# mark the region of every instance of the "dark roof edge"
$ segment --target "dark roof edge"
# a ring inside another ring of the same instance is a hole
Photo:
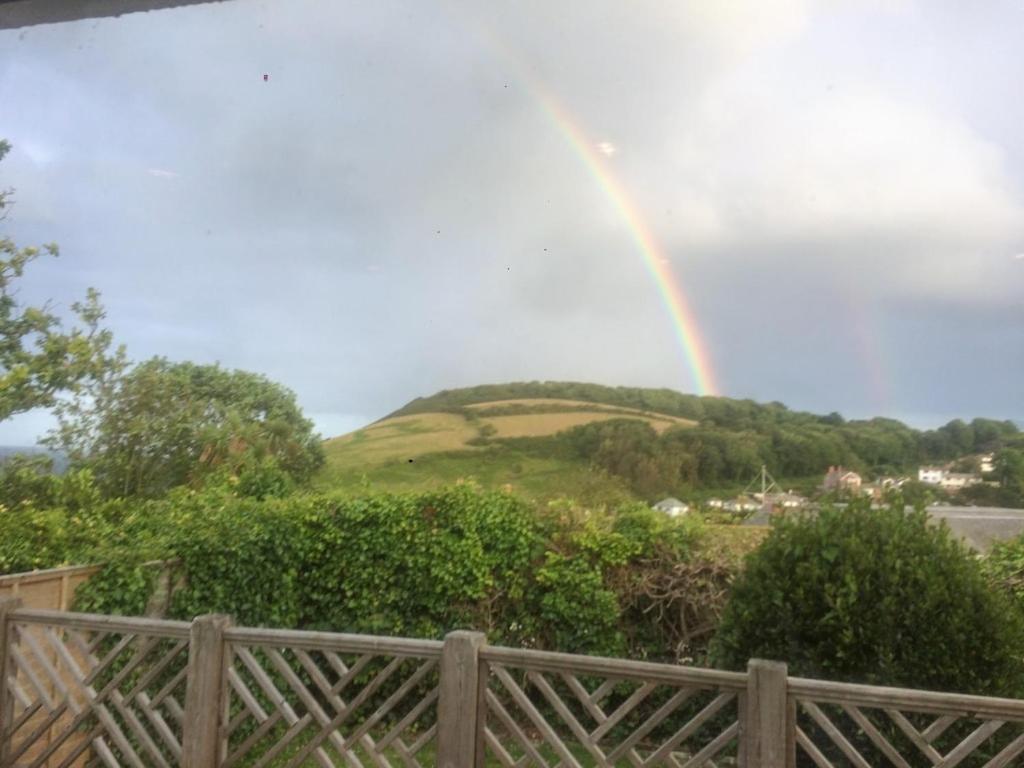
[[[0,30],[21,28],[44,24],[59,23],[84,19],[114,17],[130,13],[143,12],[213,2],[223,2],[223,0],[9,0],[0,0]]]

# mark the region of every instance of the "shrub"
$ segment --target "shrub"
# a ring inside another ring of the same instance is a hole
[[[72,563],[93,562],[97,551],[114,533],[122,517],[123,505],[117,501],[103,501],[89,470],[70,471],[62,475],[54,474],[51,460],[47,457],[18,457],[5,463],[0,470],[0,574],[52,567]]]
[[[793,674],[839,680],[1013,696],[1023,691],[1021,617],[1004,596],[989,588],[976,559],[942,526],[931,526],[924,511],[905,513],[902,508],[873,510],[864,502],[841,510],[826,508],[816,517],[804,516],[778,521],[762,546],[748,557],[745,570],[736,581],[711,650],[716,665],[738,669],[752,656],[787,661]]]
[[[1024,608],[1024,534],[1014,539],[995,543],[983,562],[983,568],[991,583],[1010,596],[1019,607]]]

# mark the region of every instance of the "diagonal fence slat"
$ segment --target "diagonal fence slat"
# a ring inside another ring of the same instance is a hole
[[[529,680],[537,687],[569,728],[580,744],[584,746],[599,763],[607,759],[598,745],[599,737],[596,732],[589,734],[564,703],[544,677],[542,673],[531,671],[528,675]]]
[[[0,738],[7,762],[32,768],[80,768],[89,764],[143,768],[173,768],[181,763],[181,723],[165,704],[174,694],[183,695],[188,645],[188,625],[172,622],[152,622],[157,629],[155,636],[147,636],[148,620],[126,619],[122,627],[118,618],[34,611],[18,611],[10,615],[5,683],[11,695],[12,712],[4,720]],[[154,697],[164,689],[161,700]]]
[[[316,765],[327,768],[343,765],[391,768],[396,762],[409,768],[423,768],[433,761],[421,762],[436,737],[439,644],[428,641],[383,642],[357,636],[233,628],[228,632],[225,665],[225,705],[222,715],[223,768]]]
[[[789,695],[797,714],[792,725],[796,749],[796,768],[819,766],[826,768],[1004,768],[1017,765],[1024,750],[1024,701],[806,680],[790,678]]]
[[[113,713],[105,705],[96,702],[96,691],[91,685],[84,683],[88,674],[72,656],[64,642],[49,628],[45,633],[45,637],[54,649],[68,671],[94,709],[98,718],[106,727],[123,753],[129,756],[131,762],[140,766],[144,764],[142,759],[133,747],[132,740],[141,743],[151,760],[162,768],[170,768],[170,765],[157,745],[129,705],[130,699],[135,697],[145,681],[151,678],[148,671],[126,696],[116,689],[111,691],[109,699],[120,718],[129,728],[125,729],[119,728]],[[162,661],[153,666],[158,670],[163,668]],[[86,656],[86,670],[89,661]],[[76,633],[69,631],[68,636]]]
[[[990,720],[981,725],[950,752],[946,755],[941,764],[943,768],[954,768],[966,759],[977,747],[1005,724],[1003,721]]]
[[[750,753],[765,760],[782,750],[790,768],[1019,768],[1024,764],[1024,701],[809,680],[786,676],[785,665],[757,662],[758,675],[480,645],[462,668],[478,671],[457,686],[440,682],[455,657],[439,641],[227,627],[193,665],[194,626],[177,622],[21,610],[0,604],[3,621],[0,768],[175,768],[196,755],[183,729],[199,734],[196,712],[207,714],[204,741],[219,768],[364,768],[426,768],[452,758],[452,734],[460,734],[459,748],[480,763],[508,768],[591,767],[745,768]]]
[[[805,701],[801,703],[804,709],[842,752],[856,768],[873,768],[870,764],[850,742],[817,705],[812,702]]]
[[[736,698],[734,693],[720,693],[709,704],[674,734],[651,755],[645,760],[645,766],[657,765],[660,761],[671,755],[672,751],[681,743],[690,737],[708,720],[728,703]]]
[[[901,711],[896,709],[889,708],[884,711],[889,717],[920,751],[926,757],[934,764],[939,764],[942,760],[942,756],[921,734]]]
[[[682,667],[524,651],[514,652],[485,648],[480,651],[488,672],[484,699],[486,719],[482,744],[490,759],[503,766],[616,766],[620,765],[707,768],[738,765],[742,733],[738,694],[746,690],[730,673],[712,673],[703,670],[697,675]]]
[[[638,728],[609,754],[609,760],[614,763],[620,757],[630,751],[660,725],[662,721],[678,708],[681,704],[695,695],[697,691],[686,688],[680,688],[671,698],[656,711],[650,715],[645,723]]]
[[[858,708],[850,705],[842,705],[843,710],[863,731],[884,756],[897,768],[912,768],[906,759],[895,749],[891,743],[878,729]]]
[[[983,768],[1006,768],[1017,757],[1024,752],[1024,733],[1012,741],[990,760],[984,764]]]

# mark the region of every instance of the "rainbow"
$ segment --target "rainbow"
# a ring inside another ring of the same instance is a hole
[[[670,317],[675,334],[692,377],[698,395],[716,395],[718,391],[709,354],[698,332],[698,325],[677,277],[672,270],[669,258],[622,185],[599,154],[596,143],[590,139],[564,106],[559,103],[543,86],[535,85],[532,90],[561,133],[567,140],[590,174],[623,218]]]
[[[496,53],[518,72],[518,79],[527,85],[547,114],[624,220],[668,313],[696,391],[700,395],[717,395],[718,391],[709,354],[698,332],[698,325],[678,279],[671,268],[671,262],[626,190],[599,154],[596,143],[590,138],[564,105],[535,77],[531,77],[527,68],[483,22],[454,12],[447,3],[442,3],[462,25],[474,28],[477,37],[489,43],[488,50]]]

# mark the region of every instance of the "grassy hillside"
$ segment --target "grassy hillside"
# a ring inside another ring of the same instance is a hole
[[[556,442],[543,439],[586,424],[621,419],[647,424],[659,434],[672,427],[690,427],[696,423],[676,416],[563,398],[523,398],[474,403],[465,407],[449,407],[447,413],[404,409],[363,429],[324,442],[327,464],[317,481],[323,487],[359,490],[366,485],[400,491],[429,489],[470,479],[486,487],[508,487],[533,499],[567,495],[582,499],[612,501],[635,496],[623,481],[596,470]]]
[[[581,500],[612,501],[624,495],[648,500],[668,494],[689,498],[740,491],[764,465],[790,488],[812,489],[830,465],[844,465],[871,477],[914,472],[920,463],[940,462],[1015,445],[1024,448],[1024,438],[1012,422],[976,419],[968,423],[958,419],[936,430],[918,431],[892,419],[847,420],[837,413],[821,415],[790,410],[782,404],[689,395],[662,389],[605,386],[575,382],[531,382],[488,385],[447,391],[416,399],[373,425],[325,442],[327,464],[317,480],[321,487],[360,491],[368,485],[385,490],[421,490],[472,478],[485,487],[505,486],[535,499],[570,495]]]

